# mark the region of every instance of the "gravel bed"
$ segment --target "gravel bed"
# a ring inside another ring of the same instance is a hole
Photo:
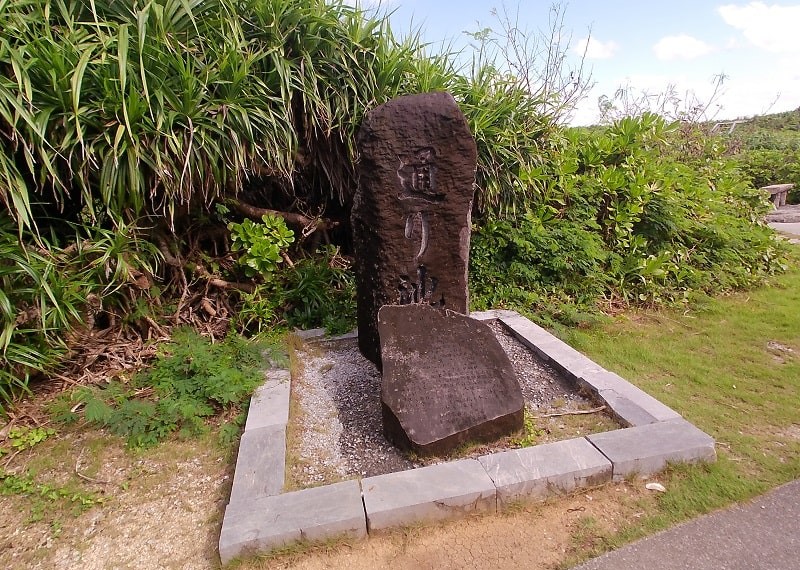
[[[312,342],[298,355],[303,371],[293,382],[293,397],[299,412],[292,421],[299,422],[289,450],[291,475],[294,485],[301,487],[316,485],[354,477],[364,477],[399,471],[447,460],[447,458],[421,460],[403,453],[387,441],[382,434],[380,398],[380,375],[375,366],[359,353],[356,339]],[[509,357],[518,377],[527,408],[532,412],[572,410],[591,405],[591,401],[580,395],[575,387],[518,341],[499,322],[488,322]],[[510,443],[506,442],[480,447],[481,454],[508,447]]]

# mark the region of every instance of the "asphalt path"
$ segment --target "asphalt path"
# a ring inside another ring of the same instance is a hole
[[[576,570],[800,570],[800,479],[776,489],[751,502],[713,513],[680,525],[601,556],[575,568]]]
[[[777,231],[784,234],[789,234],[800,237],[800,222],[786,223],[770,222],[768,225]]]

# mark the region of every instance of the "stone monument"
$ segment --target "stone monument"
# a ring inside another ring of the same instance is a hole
[[[359,183],[353,204],[352,221],[356,266],[359,348],[363,355],[383,370],[381,397],[384,431],[389,441],[423,455],[444,454],[466,441],[489,441],[522,428],[524,401],[511,363],[489,327],[468,317],[467,275],[477,151],[465,118],[452,97],[445,92],[399,97],[367,113],[359,132]]]
[[[399,97],[368,112],[358,133],[359,161],[357,168],[359,181],[352,212],[358,309],[359,348],[363,355],[381,368],[380,346],[377,327],[378,310],[385,305],[425,304],[462,313],[468,313],[467,272],[477,151],[466,120],[450,94],[439,92]]]
[[[389,440],[399,447],[412,450],[421,456],[445,454],[467,441],[488,442],[523,428],[524,401],[516,375],[507,355],[487,325],[464,315],[423,305],[385,306],[380,309],[378,322],[383,360],[381,398],[384,433]]]

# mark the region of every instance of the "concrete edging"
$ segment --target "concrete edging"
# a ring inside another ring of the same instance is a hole
[[[513,501],[537,499],[635,475],[648,476],[661,470],[670,462],[714,461],[716,457],[713,439],[656,399],[612,372],[608,371],[515,311],[494,310],[470,314],[477,320],[499,320],[526,346],[608,407],[626,428],[532,447],[495,453],[474,459],[467,459],[282,494],[285,472],[285,436],[289,415],[290,374],[287,370],[269,371],[266,382],[253,395],[239,451],[230,499],[224,518],[218,547],[223,565],[238,557],[275,548],[297,540],[319,540],[341,535],[358,538],[380,529],[461,516],[475,512],[496,512]],[[303,332],[306,340],[323,338],[323,329]],[[336,338],[354,338],[352,333]]]

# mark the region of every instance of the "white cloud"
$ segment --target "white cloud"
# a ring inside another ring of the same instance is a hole
[[[619,48],[618,44],[613,41],[602,42],[593,37],[588,37],[579,40],[573,49],[574,53],[579,56],[584,56],[588,59],[608,59],[612,57]]]
[[[682,59],[686,60],[698,58],[713,51],[713,47],[701,40],[685,34],[666,36],[660,39],[653,47],[656,57],[661,60],[667,60]]]
[[[763,2],[751,2],[742,6],[730,4],[719,6],[718,11],[723,20],[729,25],[741,31],[745,38],[752,44],[762,49],[776,53],[800,53],[800,45],[797,40],[797,31],[800,26],[800,5],[788,6],[768,5]]]

